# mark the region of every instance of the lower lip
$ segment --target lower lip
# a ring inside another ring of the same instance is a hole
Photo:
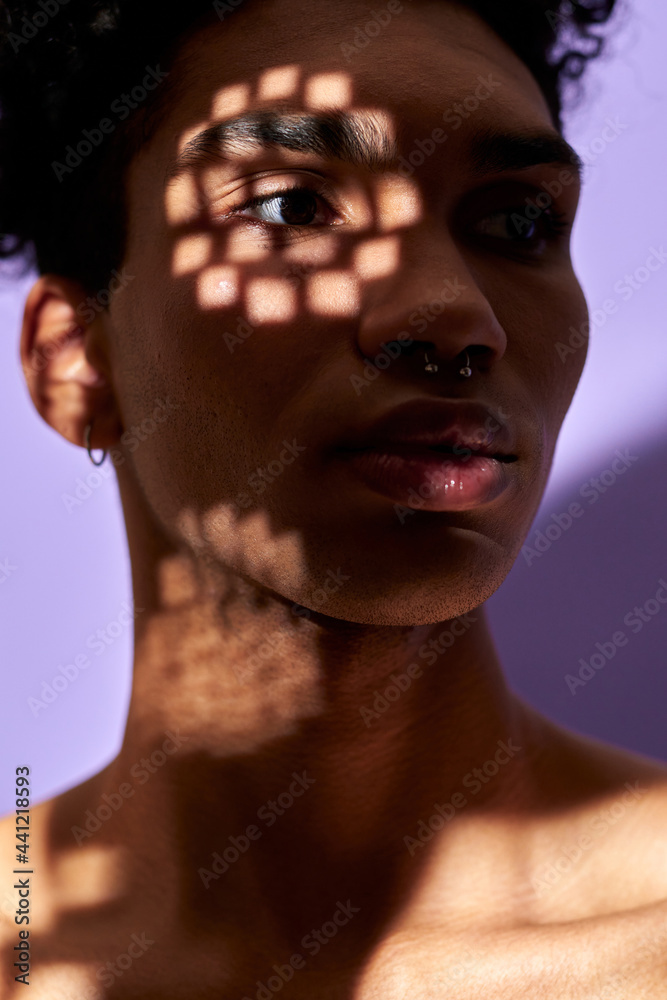
[[[362,451],[350,451],[342,453],[346,462],[359,479],[375,492],[403,506],[430,511],[454,511],[470,509],[493,501],[510,485],[507,463],[489,457],[472,455],[459,457],[426,449],[412,449],[389,451],[367,449]]]

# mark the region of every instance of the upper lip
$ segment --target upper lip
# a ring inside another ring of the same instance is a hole
[[[492,409],[478,402],[466,400],[449,400],[415,399],[398,406],[358,431],[342,445],[343,449],[351,451],[384,448],[411,449],[445,447],[467,449],[477,454],[504,460],[514,460],[516,456],[512,454],[513,436],[506,422]]]

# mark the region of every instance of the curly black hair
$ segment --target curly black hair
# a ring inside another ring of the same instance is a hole
[[[30,13],[21,2],[0,3],[0,258],[12,258],[43,273],[53,272],[78,280],[89,293],[106,286],[112,270],[122,262],[126,235],[123,184],[124,172],[132,157],[160,123],[176,85],[176,75],[168,72],[186,37],[210,20],[225,19],[253,0],[190,0],[165,4],[156,0],[37,0]],[[561,130],[565,87],[580,78],[589,60],[598,56],[605,40],[598,30],[610,17],[618,0],[456,0],[479,14],[528,66],[543,92],[557,128]]]

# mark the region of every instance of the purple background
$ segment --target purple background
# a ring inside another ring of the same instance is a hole
[[[635,635],[623,623],[623,616],[655,595],[660,577],[667,579],[667,440],[667,333],[665,327],[667,263],[625,302],[613,286],[644,264],[653,247],[667,246],[665,39],[667,35],[667,6],[660,0],[634,0],[605,58],[588,73],[585,105],[570,113],[565,135],[590,162],[574,242],[575,262],[592,311],[613,298],[619,308],[594,330],[586,368],[562,431],[548,488],[527,542],[576,500],[585,513],[529,566],[521,555],[507,580],[487,604],[497,645],[512,686],[545,714],[574,729],[667,760],[667,656],[667,605]],[[85,647],[87,636],[117,618],[122,602],[131,599],[129,560],[115,478],[107,479],[69,514],[61,497],[94,470],[84,450],[66,443],[39,418],[29,399],[18,361],[18,333],[24,298],[32,278],[0,288],[0,396],[3,421],[0,562],[15,568],[0,573],[0,605],[3,693],[0,703],[0,742],[5,780],[0,781],[0,813],[9,811],[13,767],[31,765],[35,798],[44,799],[85,779],[106,764],[119,749],[129,697],[132,643],[128,629],[36,717],[27,702]],[[564,679],[622,628],[630,641],[573,695]],[[617,448],[638,458],[592,506],[579,492],[586,482],[608,470]],[[625,127],[604,149],[597,142],[609,118]]]

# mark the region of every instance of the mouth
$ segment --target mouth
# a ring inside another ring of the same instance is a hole
[[[517,456],[498,453],[486,454],[450,445],[395,445],[388,444],[338,452],[347,470],[368,489],[396,503],[413,509],[443,512],[469,510],[491,502],[507,490],[514,480],[509,470]]]
[[[476,401],[419,398],[407,401],[354,431],[337,445],[337,454],[345,469],[368,488],[398,504],[431,511],[450,511],[470,509],[493,501],[510,487],[516,488],[518,482],[511,465],[517,462],[515,435],[500,412]]]
[[[469,461],[473,458],[484,458],[507,464],[517,461],[517,455],[491,451],[483,448],[476,448],[472,446],[450,443],[428,444],[417,441],[411,443],[386,441],[359,448],[349,448],[340,450],[349,453],[377,452],[408,456],[428,455],[433,453],[447,456],[455,461],[464,462]]]
[[[476,449],[472,447],[462,447],[458,445],[443,444],[433,445],[389,445],[385,446],[389,452],[425,450],[451,456],[460,460],[465,461],[472,457],[489,458],[502,463],[511,463],[517,461],[517,456],[498,452],[494,453],[481,449]]]

